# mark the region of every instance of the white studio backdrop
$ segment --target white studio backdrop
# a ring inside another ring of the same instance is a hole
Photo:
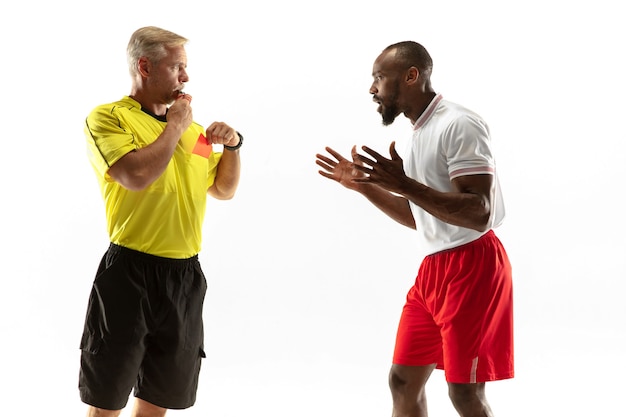
[[[314,156],[328,145],[347,155],[352,145],[367,145],[386,154],[390,142],[408,140],[411,124],[401,115],[391,127],[383,127],[369,93],[373,60],[387,44],[411,39],[424,44],[434,58],[433,86],[446,97],[479,112],[490,124],[509,217],[497,232],[513,260],[516,297],[516,379],[488,384],[488,397],[498,416],[619,416],[619,377],[626,372],[626,304],[621,293],[625,272],[623,211],[618,183],[623,179],[625,66],[622,43],[626,33],[615,2],[531,1],[518,5],[494,1],[280,2],[127,2],[85,3],[24,1],[2,11],[0,29],[4,43],[1,73],[6,93],[2,105],[2,200],[0,208],[4,245],[0,258],[0,376],[5,384],[0,393],[6,416],[85,415],[77,393],[78,347],[91,280],[107,243],[102,202],[86,156],[82,128],[84,119],[93,106],[118,99],[130,91],[124,49],[133,30],[154,24],[188,37],[189,74],[195,120],[205,125],[219,119],[244,133],[242,185],[233,201],[209,201],[200,258],[210,283],[205,306],[206,349],[196,407],[171,415],[200,416],[390,416],[391,402],[386,381],[399,313],[420,261],[413,233],[390,221],[362,198],[319,176]],[[431,416],[454,416],[442,372],[435,372],[427,388]]]

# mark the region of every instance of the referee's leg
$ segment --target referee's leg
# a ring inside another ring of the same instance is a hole
[[[116,417],[120,415],[121,411],[122,410],[107,410],[92,406],[88,406],[87,415],[87,417]]]
[[[165,416],[167,409],[155,405],[139,398],[136,397],[133,410],[131,417],[161,417]]]
[[[136,398],[131,417],[164,417],[167,411],[167,409],[160,407],[138,398]],[[89,406],[87,414],[87,417],[118,417],[122,410],[107,410],[99,408],[93,406]]]

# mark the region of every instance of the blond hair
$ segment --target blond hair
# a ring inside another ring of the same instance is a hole
[[[148,26],[136,30],[132,35],[129,41],[127,49],[127,59],[131,76],[138,75],[138,62],[141,57],[145,57],[155,64],[167,55],[166,47],[175,47],[187,44],[187,39],[175,33],[153,26]]]

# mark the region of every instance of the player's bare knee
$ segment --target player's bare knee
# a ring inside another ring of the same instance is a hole
[[[407,395],[413,398],[423,396],[424,387],[430,371],[428,368],[409,367],[405,367],[397,365],[393,365],[389,373],[389,384],[392,394],[398,394]]]
[[[486,403],[484,392],[484,384],[457,384],[449,383],[449,396],[453,404],[457,410],[461,410],[473,407],[478,404],[482,405]]]
[[[405,390],[408,384],[408,381],[406,377],[402,376],[400,372],[399,373],[396,367],[392,367],[389,373],[389,377],[388,382],[389,382],[389,386],[392,392],[399,392]]]

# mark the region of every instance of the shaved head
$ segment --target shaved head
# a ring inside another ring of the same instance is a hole
[[[426,49],[419,43],[412,41],[403,41],[391,45],[385,48],[382,52],[393,56],[393,60],[400,66],[407,68],[413,67],[417,68],[425,81],[430,79],[433,65],[432,58]]]

